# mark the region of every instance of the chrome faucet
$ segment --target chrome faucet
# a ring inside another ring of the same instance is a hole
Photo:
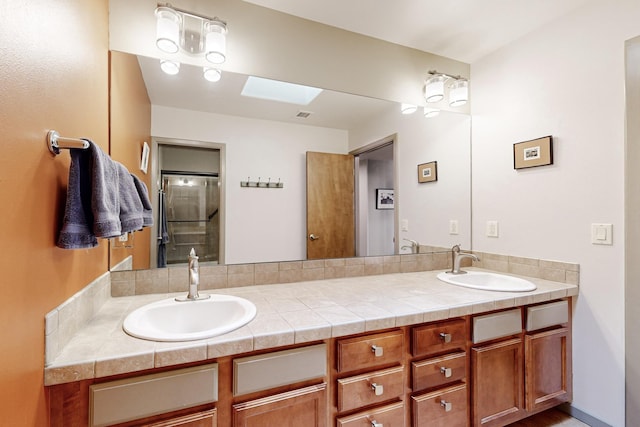
[[[462,259],[466,258],[470,258],[476,261],[481,261],[475,254],[469,253],[464,253],[460,251],[460,245],[458,244],[453,246],[451,250],[452,256],[452,270],[447,272],[451,274],[465,274],[468,272],[461,270],[460,265]]]
[[[199,280],[199,265],[198,261],[199,257],[196,255],[194,247],[189,253],[188,262],[189,285],[188,296],[181,298],[175,298],[176,301],[193,301],[202,299],[206,299],[210,297],[210,295],[205,295],[201,296],[198,294]]]
[[[411,246],[402,246],[401,249],[410,249],[412,254],[415,254],[419,252],[419,244],[416,240],[406,239],[408,238],[403,238],[403,240],[404,240],[411,243]]]

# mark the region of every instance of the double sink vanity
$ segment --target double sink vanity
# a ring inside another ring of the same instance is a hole
[[[466,275],[447,275],[442,271],[410,272],[270,285],[261,285],[203,291],[212,297],[198,301],[176,302],[177,294],[146,295],[109,298],[87,325],[79,330],[45,369],[45,381],[50,393],[52,426],[73,425],[234,426],[349,427],[502,426],[571,400],[571,299],[578,294],[578,286],[549,280],[500,274],[472,267]],[[515,291],[504,286],[525,286]]]

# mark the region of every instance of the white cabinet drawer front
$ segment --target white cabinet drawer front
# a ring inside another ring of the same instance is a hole
[[[234,377],[233,392],[234,396],[260,391],[326,376],[327,370],[327,358],[326,343],[312,346],[270,353],[260,355],[234,359],[233,364],[233,373]]]
[[[473,343],[479,343],[520,333],[522,332],[522,318],[520,308],[486,315],[473,317]]]
[[[115,424],[217,401],[218,397],[218,367],[216,363],[199,367],[178,370],[98,384],[90,385],[90,426],[95,427]]]
[[[564,300],[551,303],[529,307],[526,309],[526,331],[533,331],[552,326],[563,324],[568,322],[569,312],[568,301]]]

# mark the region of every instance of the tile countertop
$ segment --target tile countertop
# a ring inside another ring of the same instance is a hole
[[[110,298],[85,328],[75,335],[51,364],[44,368],[45,386],[208,360],[258,350],[328,339],[347,335],[440,320],[578,295],[578,286],[539,279],[524,277],[537,285],[537,289],[530,292],[493,292],[450,285],[437,279],[439,271],[404,273],[281,284],[220,289],[202,292],[207,293],[236,295],[252,301],[257,306],[257,315],[250,323],[230,333],[204,340],[171,343],[142,340],[127,335],[122,328],[124,317],[133,310],[148,303],[183,294],[158,294]]]

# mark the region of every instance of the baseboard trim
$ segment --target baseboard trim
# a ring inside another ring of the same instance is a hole
[[[612,426],[584,412],[572,406],[568,402],[557,407],[560,410],[568,414],[591,427],[612,427]]]

